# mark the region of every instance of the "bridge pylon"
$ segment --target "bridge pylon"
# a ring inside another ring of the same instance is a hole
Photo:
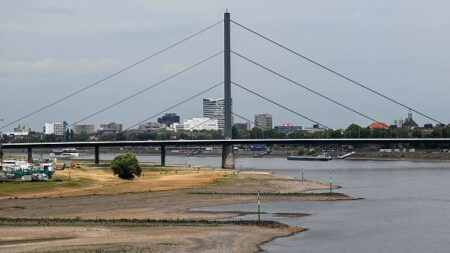
[[[231,38],[230,27],[230,14],[228,11],[224,13],[224,119],[225,123],[224,130],[224,139],[232,139],[232,113],[231,90],[231,43],[230,36]],[[227,169],[235,169],[234,152],[233,145],[228,144],[224,144],[222,148],[222,168]]]

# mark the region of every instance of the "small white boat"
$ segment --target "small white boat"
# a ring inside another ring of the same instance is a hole
[[[356,151],[355,153],[354,151],[340,156],[337,156],[338,159],[344,159],[356,153]]]

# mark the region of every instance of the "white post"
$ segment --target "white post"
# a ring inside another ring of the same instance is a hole
[[[329,177],[330,187],[330,194],[332,194],[332,177],[331,173]]]

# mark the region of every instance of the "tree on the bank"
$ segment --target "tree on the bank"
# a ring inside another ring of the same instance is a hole
[[[127,154],[123,154],[116,156],[112,162],[111,167],[114,173],[114,175],[118,175],[120,178],[125,179],[132,179],[136,176],[140,176],[142,171],[142,170],[137,159],[134,154],[129,153],[125,153]]]

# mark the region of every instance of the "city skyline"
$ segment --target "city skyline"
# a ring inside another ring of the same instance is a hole
[[[29,2],[0,3],[2,22],[0,33],[4,47],[0,50],[1,82],[0,107],[5,109],[0,112],[1,123],[5,124],[42,106],[105,76],[221,19],[226,6],[231,11],[232,18],[346,74],[421,110],[446,123],[450,122],[446,92],[449,79],[444,67],[448,65],[448,35],[439,31],[448,29],[450,21],[444,10],[450,5],[442,0],[430,5],[417,1],[410,1],[405,5],[383,1],[359,4],[356,0],[338,4],[330,1],[330,10],[323,11],[320,4],[295,1],[288,1],[282,6],[273,5],[270,1],[259,1],[256,13],[253,4],[228,1],[225,7],[223,3],[201,1],[194,3],[134,3],[127,5],[128,11],[137,14],[132,18],[125,15],[111,15],[94,11],[102,6],[113,13],[121,8],[120,4],[108,6],[101,1],[90,4],[60,1],[43,1],[38,4]],[[38,130],[44,123],[66,120],[71,124],[93,112],[93,108],[102,108],[125,96],[160,80],[223,48],[222,26],[218,26],[202,36],[127,73],[29,118],[2,130],[4,132],[11,131],[17,124],[28,125]],[[273,47],[233,26],[232,31],[232,49],[245,54],[317,90],[357,108],[378,120],[389,124],[407,114],[406,110],[350,85]],[[370,121],[333,105],[233,57],[232,62],[232,79],[323,123],[333,128],[342,128],[351,123],[367,126]],[[125,123],[125,128],[211,84],[223,80],[222,57],[217,57],[209,63],[135,99],[80,124],[114,121]],[[313,124],[267,103],[237,88],[231,87],[235,112],[250,119],[256,112],[267,112],[274,115],[274,126],[289,122],[295,125],[309,126]],[[186,118],[202,115],[198,102],[192,101],[177,111]],[[211,97],[223,97],[222,90],[218,88],[207,94]],[[416,122],[422,125],[430,121],[415,114]],[[158,13],[178,14],[174,20]],[[263,11],[269,5],[271,11]],[[382,8],[388,4],[389,10]],[[21,106],[9,106],[14,103]]]
[[[146,130],[170,129],[176,132],[177,128],[191,131],[195,129],[201,130],[205,127],[210,130],[217,130],[224,131],[220,127],[220,121],[214,118],[195,116],[191,118],[183,118],[175,112],[170,112],[165,114],[156,121],[147,121],[129,130]],[[123,124],[114,122],[94,124],[76,124],[70,127],[65,120],[60,122],[46,122],[43,126],[42,133],[49,134],[63,135],[66,130],[71,130],[76,134],[83,132],[90,134],[100,131],[107,133],[117,133],[123,131]],[[325,129],[316,124],[308,125],[296,125],[286,121],[281,124],[273,124],[273,118],[271,113],[259,113],[254,115],[254,121],[246,121],[246,120],[234,122],[232,126],[239,125],[238,129],[242,129],[242,124],[251,126],[247,130],[257,127],[265,130],[289,128],[298,129]],[[412,112],[409,112],[405,118],[401,117],[389,123],[383,122],[372,122],[368,125],[360,125],[360,127],[369,129],[380,128],[405,128],[411,130],[415,128],[432,128],[439,125],[427,124],[417,125],[413,117]],[[12,134],[21,135],[30,131],[35,132],[41,132],[40,130],[32,129],[27,125],[23,125],[19,124],[13,131],[2,133],[7,134]],[[355,123],[349,123],[345,128],[333,128],[333,130],[343,130]],[[165,120],[176,123],[175,125],[162,123]],[[219,101],[223,99],[206,99],[209,101]],[[188,127],[184,124],[188,121]],[[216,124],[217,127],[212,126]]]

